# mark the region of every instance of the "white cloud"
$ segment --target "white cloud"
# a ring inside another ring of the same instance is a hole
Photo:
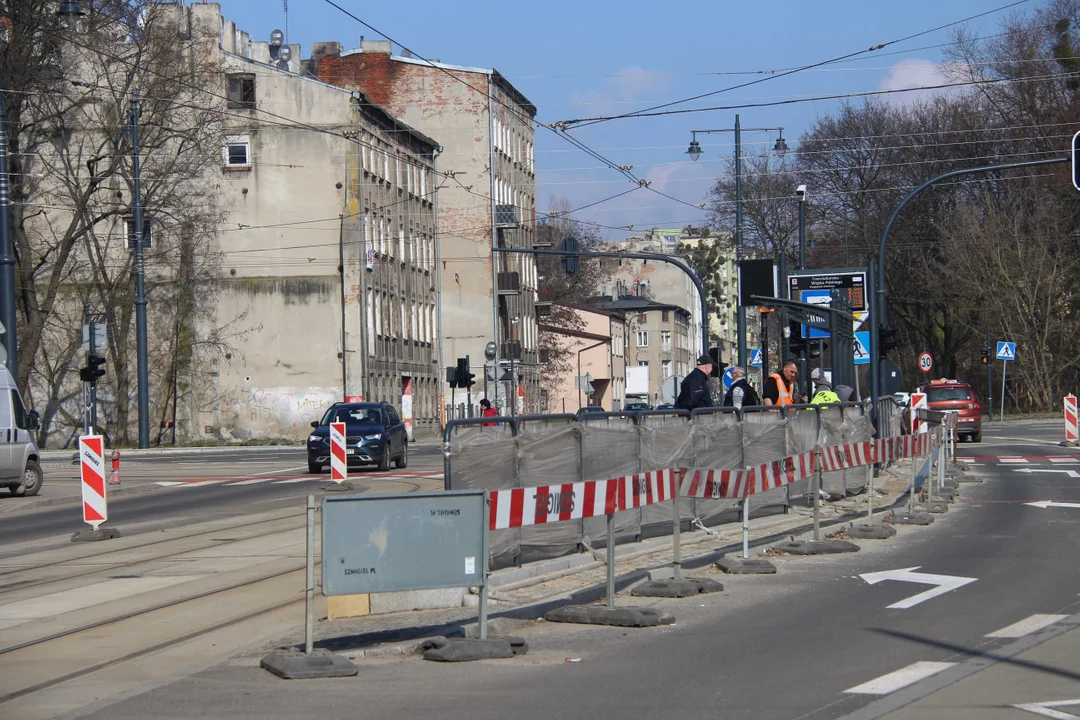
[[[923,88],[947,84],[953,81],[947,74],[946,65],[920,59],[906,59],[891,67],[886,77],[880,82],[879,90],[910,90],[914,88]],[[885,101],[894,104],[908,104],[927,99],[936,94],[955,92],[955,88],[931,90],[915,90],[911,92],[899,93],[884,96]]]
[[[629,66],[621,69],[613,76],[605,78],[602,88],[576,92],[572,93],[571,99],[580,105],[586,115],[611,114],[630,111],[636,101],[655,100],[669,91],[671,83],[670,75],[661,72],[648,70],[639,66]]]

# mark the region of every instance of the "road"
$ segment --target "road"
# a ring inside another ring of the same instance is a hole
[[[657,717],[816,720],[827,718],[929,717],[1032,718],[1038,716],[1011,705],[1080,698],[1080,677],[1075,664],[1063,668],[1046,663],[986,663],[966,679],[955,678],[973,662],[1061,627],[1062,618],[1080,614],[1080,581],[1074,552],[1080,541],[1080,509],[1032,507],[1024,503],[1046,500],[1080,503],[1080,481],[1069,474],[1071,465],[1080,469],[1080,451],[1057,447],[1060,423],[988,426],[983,444],[961,444],[960,455],[973,458],[985,483],[963,486],[963,499],[931,527],[904,529],[893,541],[866,543],[858,554],[811,559],[784,559],[777,576],[724,577],[724,593],[685,600],[658,601],[677,616],[677,624],[664,629],[634,630],[540,624],[523,632],[533,649],[516,660],[448,666],[407,658],[364,663],[357,678],[306,683],[281,681],[256,668],[235,662],[113,705],[89,717],[113,720],[147,717],[355,717],[355,698],[362,696],[366,715],[400,717],[431,713],[460,718]],[[930,587],[894,580],[871,585],[860,575],[905,569],[974,581],[905,609],[888,608]],[[983,672],[1005,673],[994,688],[1011,697],[987,707],[978,691],[962,691]],[[919,710],[937,696],[934,691],[957,694],[947,711]],[[1022,670],[1039,676],[1039,683],[1007,681]],[[1069,642],[1080,652],[1079,629],[1052,642]],[[1047,616],[1060,622],[1039,631]]]
[[[182,453],[122,460],[121,489],[126,492],[110,497],[108,526],[117,527],[124,536],[160,530],[202,520],[260,512],[302,503],[301,497],[330,485],[328,472],[317,475],[307,474],[305,450],[300,447],[251,447],[224,453]],[[43,463],[46,483],[39,498],[15,498],[0,494],[0,559],[28,551],[64,545],[72,533],[87,527],[82,522],[77,497],[79,490],[78,468],[66,460],[54,459]],[[408,469],[380,473],[373,467],[350,468],[350,481],[359,492],[392,493],[442,488],[442,450],[435,444],[411,444]],[[34,508],[42,501],[64,503]]]

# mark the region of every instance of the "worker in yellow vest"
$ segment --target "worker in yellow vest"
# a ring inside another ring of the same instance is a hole
[[[815,368],[811,374],[811,379],[815,385],[815,393],[810,404],[819,405],[842,403],[841,398],[833,390],[828,380],[824,375],[820,368]]]
[[[798,366],[795,360],[789,359],[783,366],[780,373],[772,373],[765,382],[762,395],[765,405],[777,405],[782,406],[794,404],[795,400],[794,396],[795,380],[798,370]]]

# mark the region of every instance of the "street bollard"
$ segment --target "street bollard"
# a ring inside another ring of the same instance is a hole
[[[112,462],[111,473],[109,483],[111,485],[121,485],[120,470],[120,452],[113,450],[111,457]]]
[[[743,559],[749,559],[749,539],[750,523],[749,498],[744,496],[742,500],[742,533]]]
[[[916,487],[918,468],[918,463],[914,453],[912,453],[910,458],[911,464],[911,484],[909,494],[909,513],[914,515],[915,509],[915,497],[917,486]]]
[[[315,589],[314,570],[314,531],[315,499],[314,495],[308,495],[306,510],[307,535],[306,550],[306,585],[305,600],[306,604],[305,625],[305,653],[309,655],[313,652],[314,634],[314,618],[315,610],[314,593]]]
[[[813,500],[813,537],[814,541],[820,541],[820,496],[823,486],[823,474],[824,456],[820,447],[816,449],[817,466],[815,476],[815,480],[812,484]]]
[[[615,608],[615,544],[614,521],[614,514],[606,514],[607,538],[607,608]]]
[[[673,502],[674,512],[673,539],[673,564],[674,580],[681,583],[683,579],[682,571],[681,554],[681,524],[680,501],[680,493],[682,481],[681,475],[677,474],[675,484],[675,494]]]

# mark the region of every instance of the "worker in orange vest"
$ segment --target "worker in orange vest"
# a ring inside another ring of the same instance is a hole
[[[795,359],[790,359],[783,365],[781,373],[771,373],[764,386],[762,397],[765,405],[777,405],[782,406],[795,404],[794,390],[798,367]]]

